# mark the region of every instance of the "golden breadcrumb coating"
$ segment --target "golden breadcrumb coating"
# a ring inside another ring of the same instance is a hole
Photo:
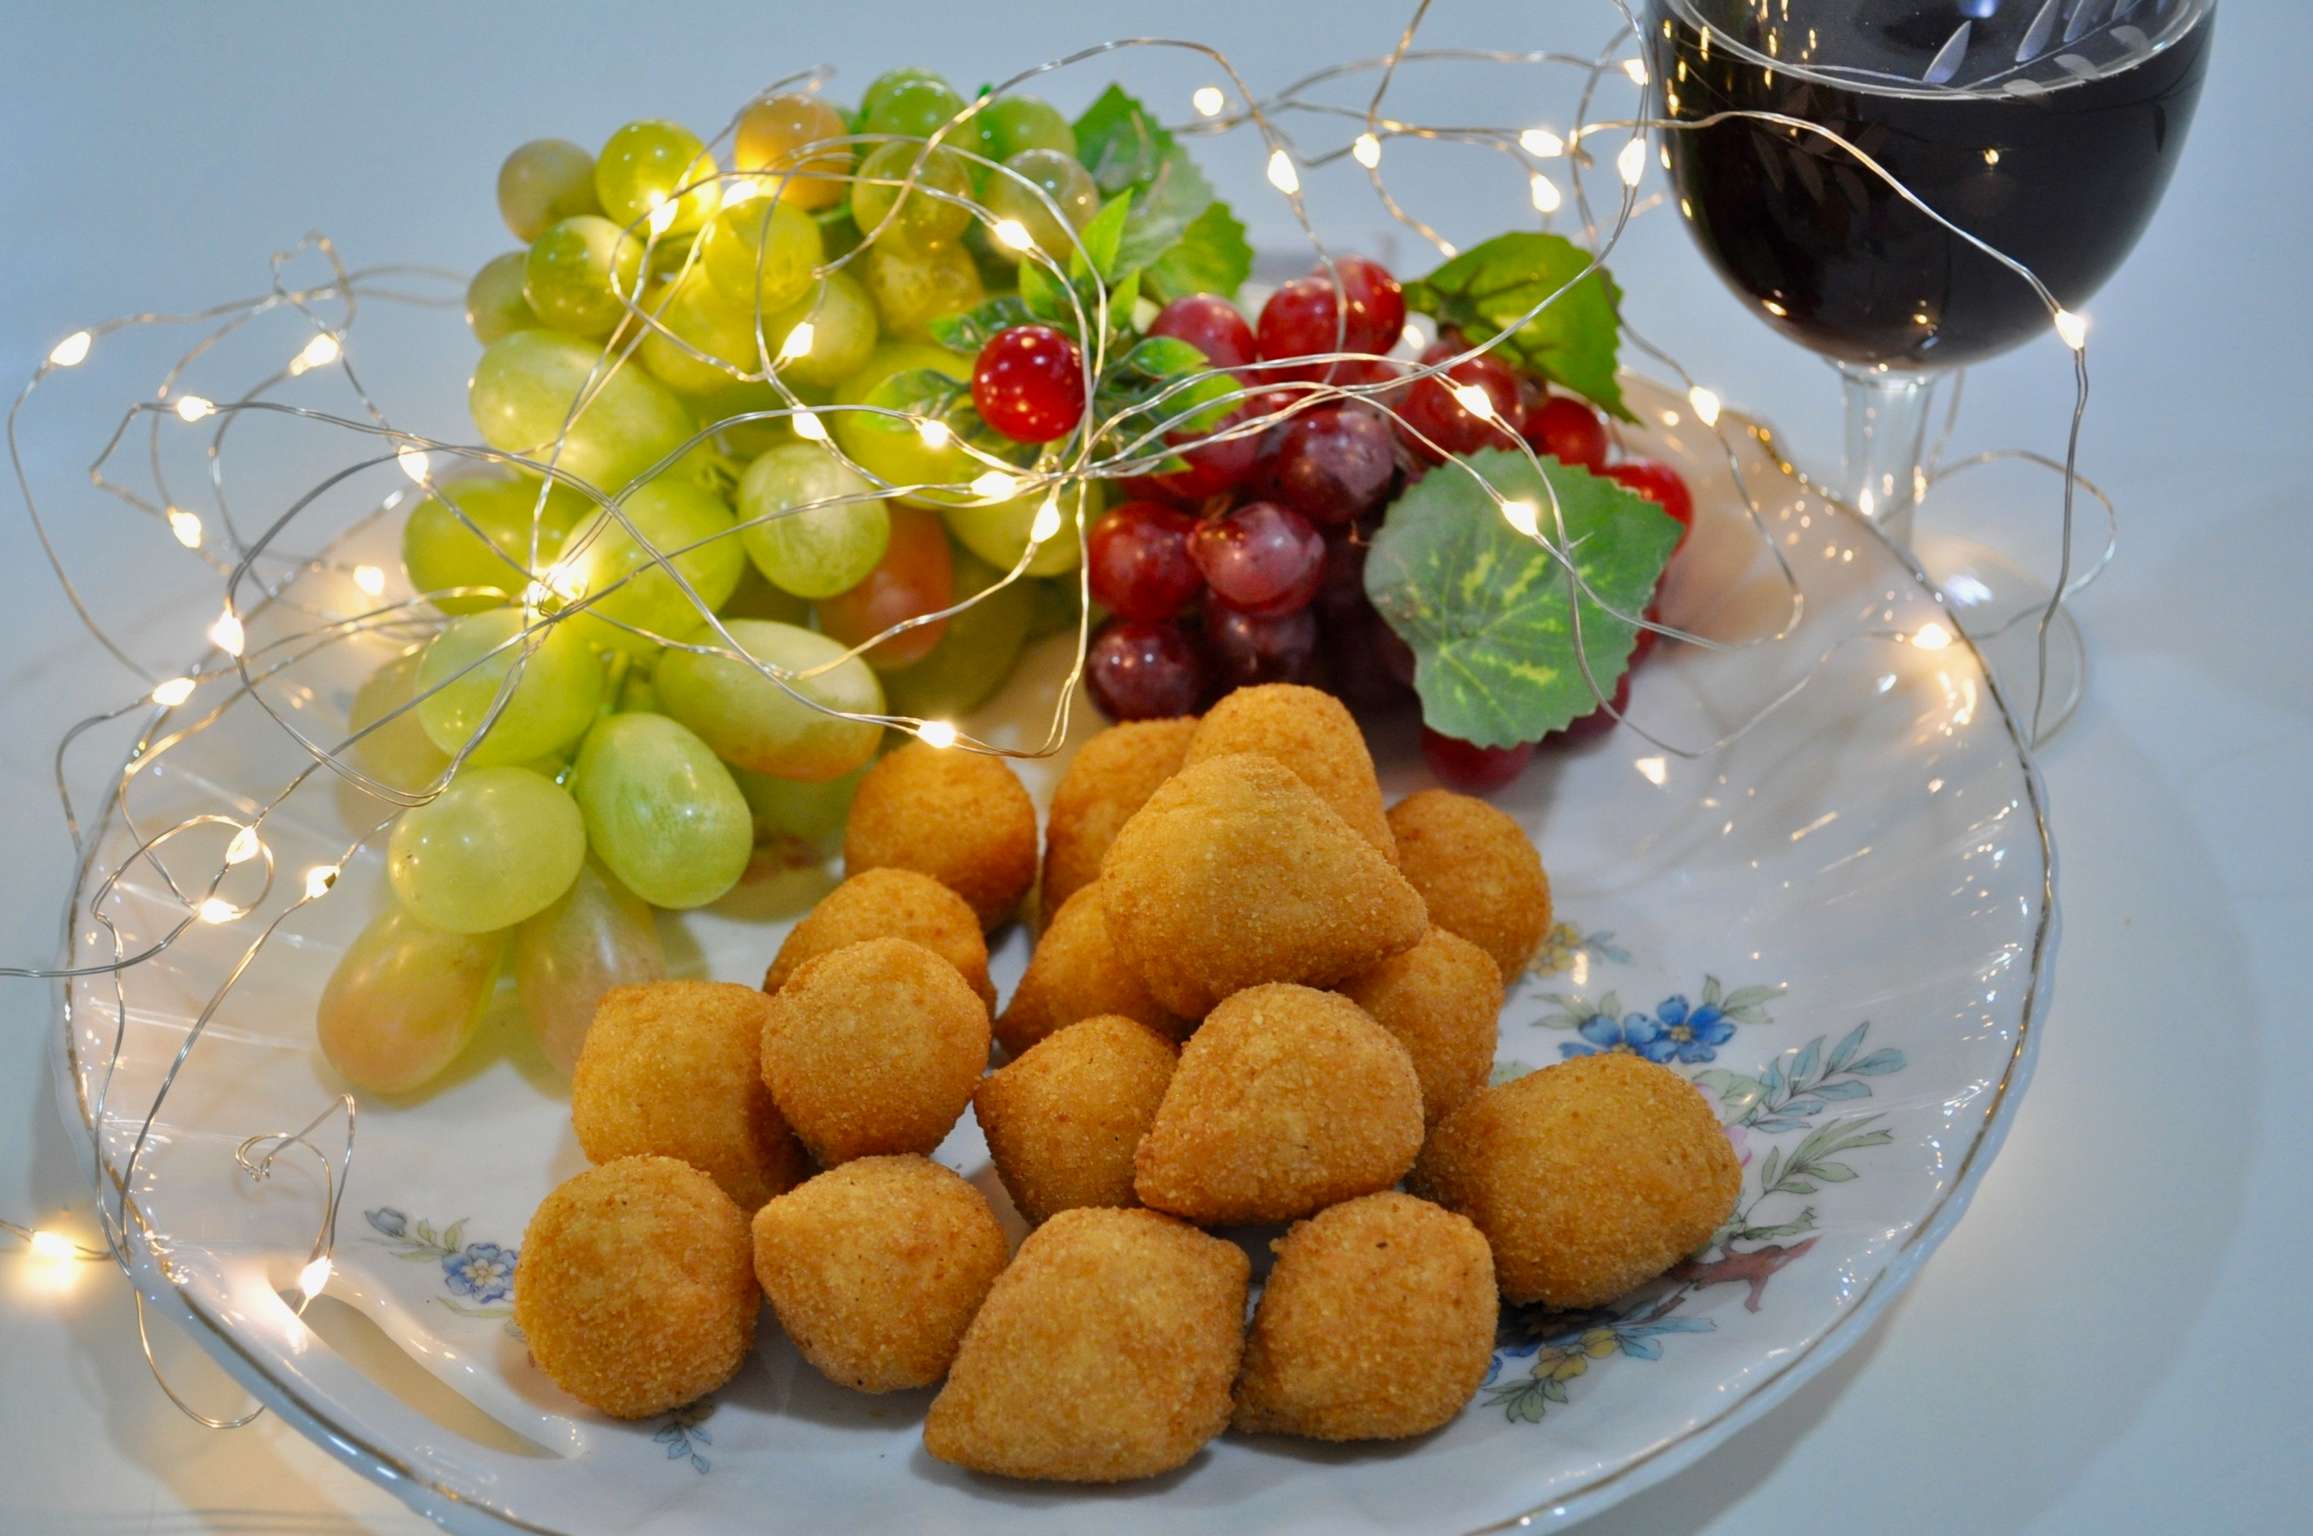
[[[1506,986],[1522,975],[1552,920],[1550,889],[1540,856],[1517,821],[1481,799],[1432,788],[1409,796],[1389,811],[1389,822],[1397,840],[1399,870],[1423,896],[1433,923],[1482,947],[1493,957]]]
[[[1236,1391],[1233,1427],[1240,1432],[1280,1434],[1335,1441],[1402,1438],[1426,1433],[1450,1421],[1474,1397],[1493,1357],[1499,1298],[1486,1239],[1466,1219],[1412,1196],[1385,1191],[1338,1205],[1294,1226],[1271,1246],[1276,1257],[1259,1302]]]
[[[1118,1014],[1140,1022],[1177,1040],[1195,1026],[1157,1004],[1135,967],[1118,956],[1111,944],[1096,881],[1069,898],[1048,920],[1012,997],[994,1023],[995,1037],[1009,1055],[1018,1056],[1065,1025],[1104,1014]]]
[[[1153,1121],[1178,1061],[1174,1042],[1127,1017],[1112,1015],[1084,1019],[1061,1028],[979,1083],[972,1102],[997,1172],[1018,1210],[1030,1223],[1040,1223],[1062,1210],[1084,1206],[1133,1207],[1135,1149]]]
[[[910,1155],[859,1158],[822,1173],[765,1206],[753,1219],[754,1271],[783,1329],[805,1359],[833,1383],[876,1394],[929,1386],[944,1377],[971,1320],[1010,1256],[1002,1226],[980,1193],[956,1173],[925,1158]]]
[[[1433,1125],[1487,1083],[1498,1041],[1498,1019],[1505,996],[1499,970],[1487,952],[1460,936],[1433,926],[1421,942],[1344,984],[1340,990],[1408,1048],[1421,1084],[1426,1124]]]
[[[729,1381],[751,1349],[761,1299],[750,1258],[747,1217],[707,1175],[673,1157],[626,1157],[580,1173],[549,1194],[534,1214],[522,1239],[513,1311],[533,1359],[559,1387],[590,1406],[618,1418],[646,1418],[689,1403]]]
[[[887,754],[861,779],[843,835],[846,876],[878,868],[909,868],[939,880],[970,903],[985,929],[1009,919],[1037,876],[1038,849],[1035,807],[1014,771],[1000,758],[977,752],[937,748],[917,741]]]
[[[1046,829],[1041,905],[1047,921],[1072,895],[1098,878],[1100,862],[1116,833],[1156,788],[1180,768],[1198,721],[1193,717],[1118,723],[1090,737],[1076,750],[1053,794]]]
[[[787,1121],[824,1167],[868,1155],[932,1152],[959,1118],[987,1061],[990,1038],[987,1009],[948,962],[919,944],[884,937],[856,943],[806,962],[769,1001],[761,1046],[763,1078]]]
[[[1197,762],[1160,787],[1120,832],[1106,857],[1097,889],[1114,950],[1136,969],[1159,1004],[1185,1019],[1200,1017],[1230,993],[1279,980],[1329,986],[1419,942],[1429,926],[1420,897],[1386,860],[1290,770],[1268,757],[1234,753]]]
[[[1407,1050],[1360,1009],[1340,995],[1275,983],[1238,992],[1213,1011],[1187,1043],[1152,1126],[1135,1154],[1135,1190],[1144,1204],[1206,1225],[1290,1220],[1393,1184],[1411,1167],[1423,1139],[1419,1083]]]
[[[1676,1072],[1623,1051],[1574,1058],[1479,1093],[1437,1126],[1408,1184],[1414,1191],[1468,1217],[1489,1240],[1502,1293],[1511,1302],[1578,1308],[1602,1305],[1660,1274],[1702,1245],[1732,1211],[1740,1186],[1740,1165],[1707,1100]]]
[[[599,1002],[572,1078],[571,1119],[581,1147],[595,1164],[643,1154],[679,1158],[706,1173],[747,1213],[809,1176],[811,1163],[762,1083],[758,1057],[767,1001],[759,991],[733,984],[694,980],[667,980],[610,989]]]
[[[912,940],[950,961],[987,1006],[994,1008],[996,995],[988,973],[988,949],[978,916],[963,898],[931,876],[909,869],[892,867],[866,870],[847,879],[828,892],[789,933],[765,975],[762,991],[774,994],[803,962],[855,942],[882,936]]]
[[[1236,1245],[1150,1211],[1083,1208],[1061,1213],[1029,1235],[975,1317],[923,1430],[930,1454],[970,1470],[1027,1479],[1106,1483],[1152,1476],[1180,1467],[1225,1426],[1242,1349],[1249,1262]]]
[[[1280,683],[1241,687],[1224,696],[1202,720],[1189,744],[1184,767],[1232,753],[1255,753],[1280,762],[1292,770],[1385,858],[1394,858],[1394,844],[1373,762],[1359,726],[1338,698],[1314,687]]]

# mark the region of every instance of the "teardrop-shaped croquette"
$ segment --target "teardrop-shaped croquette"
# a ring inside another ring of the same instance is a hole
[[[1408,1184],[1413,1191],[1471,1219],[1492,1247],[1499,1285],[1508,1301],[1564,1307],[1600,1306],[1661,1274],[1707,1241],[1732,1211],[1741,1184],[1740,1165],[1704,1094],[1672,1070],[1627,1053],[1604,1053],[1574,1058],[1483,1091],[1446,1117],[1432,1135]]]
[[[1128,1018],[1109,1014],[1072,1023],[1049,1036],[1002,1069],[982,1079],[973,1095],[974,1111],[999,1176],[1023,1217],[1038,1224],[1060,1211],[1083,1206],[1134,1206],[1134,1152],[1153,1121],[1177,1063],[1173,1041]]]
[[[1492,1358],[1498,1314],[1496,1283],[1487,1241],[1468,1221],[1428,1202],[1393,1191],[1340,1203],[1295,1226],[1272,1246],[1276,1257],[1261,1294],[1236,1392],[1234,1429],[1335,1441],[1400,1438],[1423,1434],[1450,1421],[1475,1396]]]
[[[514,1311],[531,1356],[559,1387],[590,1406],[618,1418],[646,1418],[689,1403],[729,1381],[752,1346],[761,1298],[752,1266],[747,1218],[707,1175],[671,1157],[626,1157],[586,1171],[565,1182],[541,1201],[522,1238]]]
[[[781,1325],[802,1356],[832,1382],[863,1392],[878,1393],[931,1386],[945,1375],[969,1324],[1010,1255],[1003,1229],[984,1197],[958,1174],[921,1156],[862,1157],[820,1174],[758,1211],[752,1225],[755,1273]]]
[[[768,1002],[760,1055],[763,1078],[785,1118],[823,1167],[868,1155],[932,1152],[953,1127],[986,1065],[990,1038],[987,1010],[951,964],[919,944],[883,937],[853,944],[806,962]]]
[[[1035,807],[1013,770],[1002,759],[983,753],[934,746],[918,741],[888,753],[870,769],[859,785],[844,829],[845,875],[877,868],[907,868],[928,875],[965,897],[986,929],[1009,919],[1036,878],[1038,859]]]
[[[610,989],[599,1002],[572,1078],[571,1109],[575,1135],[592,1163],[652,1154],[679,1158],[709,1175],[747,1213],[809,1176],[811,1162],[763,1084],[758,1059],[767,1001],[761,992],[734,984],[695,980],[664,980]]]
[[[1396,838],[1398,868],[1424,898],[1431,922],[1480,946],[1492,956],[1507,987],[1523,973],[1552,921],[1551,891],[1540,856],[1517,821],[1484,800],[1434,788],[1411,795],[1390,810],[1388,819]]]
[[[924,1443],[933,1456],[971,1470],[1025,1479],[1104,1483],[1154,1476],[1181,1466],[1226,1425],[1243,1341],[1249,1262],[1238,1246],[1151,1211],[1084,1208],[1062,1212],[1029,1235],[974,1317],[952,1369],[924,1424]]]
[[[1271,758],[1292,770],[1359,834],[1386,857],[1394,857],[1394,846],[1374,765],[1361,730],[1343,703],[1331,694],[1308,686],[1278,683],[1237,688],[1219,701],[1198,725],[1188,747],[1184,767],[1233,753],[1252,753]]]
[[[1101,861],[1121,826],[1182,763],[1198,721],[1193,717],[1118,723],[1091,736],[1076,750],[1054,791],[1046,827],[1041,906],[1047,922],[1077,891],[1097,880]]]
[[[1426,1124],[1433,1125],[1487,1083],[1498,1041],[1498,1018],[1505,998],[1499,971],[1483,948],[1434,925],[1421,942],[1345,983],[1340,990],[1406,1046],[1421,1083]]]
[[[1194,1023],[1173,1015],[1154,999],[1135,967],[1118,956],[1108,934],[1097,882],[1077,892],[1049,917],[1019,984],[994,1026],[995,1037],[1014,1058],[1061,1028],[1084,1019],[1111,1013],[1133,1019],[1176,1040],[1186,1035]]]
[[[1135,1190],[1144,1204],[1205,1225],[1293,1220],[1343,1200],[1389,1188],[1411,1167],[1424,1137],[1420,1090],[1410,1055],[1398,1041],[1346,998],[1296,985],[1274,983],[1237,993],[1213,1011],[1187,1043],[1154,1122],[1135,1155]]]
[[[990,1009],[997,997],[989,977],[987,944],[978,916],[961,896],[928,875],[905,868],[876,868],[849,877],[827,893],[789,933],[764,977],[762,991],[774,994],[804,962],[846,945],[881,936],[917,942],[950,962]]]
[[[1267,756],[1234,753],[1191,765],[1158,789],[1119,833],[1104,862],[1098,889],[1111,942],[1162,1005],[1181,1018],[1199,1018],[1231,993],[1272,981],[1329,986],[1419,942],[1429,926],[1420,897],[1395,868],[1291,771]]]

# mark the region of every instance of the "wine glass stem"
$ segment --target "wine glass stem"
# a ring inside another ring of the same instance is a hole
[[[1845,454],[1843,488],[1847,499],[1880,527],[1894,543],[1909,549],[1914,513],[1924,493],[1925,477],[1921,462],[1926,424],[1936,381],[1931,374],[1840,363],[1845,399]]]

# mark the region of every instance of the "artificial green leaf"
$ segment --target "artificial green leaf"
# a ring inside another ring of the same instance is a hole
[[[1004,294],[990,299],[970,310],[936,319],[930,323],[929,329],[934,340],[950,350],[974,355],[999,331],[1026,322],[1031,317],[1026,305],[1017,294]]]
[[[1134,192],[1111,274],[1149,269],[1152,289],[1160,298],[1201,290],[1232,296],[1250,268],[1250,249],[1244,245],[1242,226],[1230,215],[1201,171],[1150,111],[1114,84],[1076,121],[1077,154],[1105,196]]]
[[[1166,157],[1178,148],[1172,136],[1148,110],[1120,86],[1112,83],[1076,121],[1077,158],[1086,166],[1104,195],[1111,195],[1152,180]]]
[[[1034,318],[1055,321],[1071,318],[1067,289],[1036,263],[1024,261],[1019,266],[1019,297],[1028,313]]]
[[[1404,289],[1407,306],[1460,330],[1474,343],[1509,333],[1496,353],[1506,362],[1541,375],[1625,420],[1635,420],[1623,400],[1616,377],[1620,290],[1603,266],[1591,271],[1591,254],[1561,236],[1529,231],[1502,234],[1462,252]],[[1523,317],[1539,304],[1544,306],[1529,319]]]
[[[1188,223],[1178,240],[1147,265],[1147,282],[1153,294],[1165,300],[1204,292],[1232,298],[1252,271],[1253,252],[1244,227],[1225,202],[1214,201]]]
[[[1078,234],[1077,244],[1070,250],[1069,270],[1072,280],[1096,274],[1105,282],[1113,280],[1118,272],[1118,253],[1134,198],[1132,189],[1128,188],[1110,199]]]
[[[1438,733],[1497,749],[1536,740],[1595,710],[1597,701],[1575,655],[1573,591],[1557,554],[1512,528],[1471,471],[1505,497],[1535,508],[1542,538],[1557,546],[1562,534],[1591,590],[1625,614],[1644,610],[1680,532],[1679,525],[1651,501],[1554,459],[1542,460],[1548,489],[1524,455],[1487,449],[1434,469],[1394,501],[1369,551],[1365,590],[1386,622],[1414,651],[1424,723]],[[1598,689],[1610,693],[1627,665],[1636,629],[1583,596],[1580,611],[1584,654]]]

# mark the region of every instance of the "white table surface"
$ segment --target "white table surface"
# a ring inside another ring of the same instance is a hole
[[[2313,829],[2304,785],[2313,739],[2305,596],[2313,570],[2306,252],[2313,247],[2300,32],[2279,0],[2231,0],[2183,172],[2129,268],[2090,304],[2097,387],[2083,462],[2122,502],[2122,562],[2077,608],[2094,657],[2090,700],[2044,758],[2060,855],[2061,953],[2037,1079],[1971,1213],[1893,1313],[1824,1376],[1686,1473],[1594,1522],[1605,1533],[1823,1530],[2242,1531],[2300,1529],[2313,1483],[2313,1250],[2306,1174],[2313,1035],[2296,972],[2313,929]],[[1275,85],[1326,58],[1385,48],[1406,6],[1333,0],[1316,28],[1246,4],[631,6],[625,12],[558,3],[369,6],[359,20],[277,5],[14,7],[1,48],[0,376],[14,384],[60,335],[106,315],[253,292],[266,253],[319,226],[361,260],[408,258],[468,267],[509,244],[492,211],[491,175],[505,148],[542,133],[595,141],[625,117],[668,114],[707,128],[761,81],[824,60],[857,84],[891,63],[928,62],[967,86],[1091,40],[1140,31],[1199,37],[1231,51],[1254,83]],[[182,1420],[147,1379],[121,1278],[91,1265],[60,1282],[13,1246],[0,1253],[0,1528],[16,1531],[403,1531],[423,1522],[273,1420],[227,1435]],[[134,688],[75,631],[10,493],[0,532],[0,803],[13,869],[0,886],[0,964],[49,956],[70,860],[48,787],[48,751],[67,723]],[[1744,317],[1667,220],[1653,219],[1616,260],[1633,316],[1729,398],[1777,421],[1818,463],[1836,443],[1836,404],[1824,370]],[[76,1148],[61,1130],[44,1065],[53,991],[21,980],[0,995],[0,1213],[87,1230]],[[2043,347],[1978,371],[1959,438],[1970,446],[2056,445],[2068,399],[2060,354]],[[1438,42],[1589,48],[1609,34],[1604,5],[1447,2],[1431,25]],[[184,563],[98,518],[63,530],[67,551],[153,593],[184,592]],[[1406,176],[1401,187],[1446,227],[1474,237],[1518,218],[1514,183]],[[1207,155],[1237,205],[1273,233],[1282,217],[1244,150]],[[157,1340],[184,1392],[221,1413],[235,1394],[185,1339]],[[198,623],[156,597],[137,633],[157,657],[192,650]],[[405,381],[454,413],[463,357],[410,360]],[[1169,106],[1210,73],[1179,59],[1127,65]],[[66,451],[30,444],[34,473],[75,469],[100,418],[92,391]],[[1370,202],[1324,188],[1320,203],[1343,231],[1376,227]],[[1484,102],[1493,122],[1547,115],[1513,95]],[[1087,100],[1105,70],[1053,91],[1068,106]]]

